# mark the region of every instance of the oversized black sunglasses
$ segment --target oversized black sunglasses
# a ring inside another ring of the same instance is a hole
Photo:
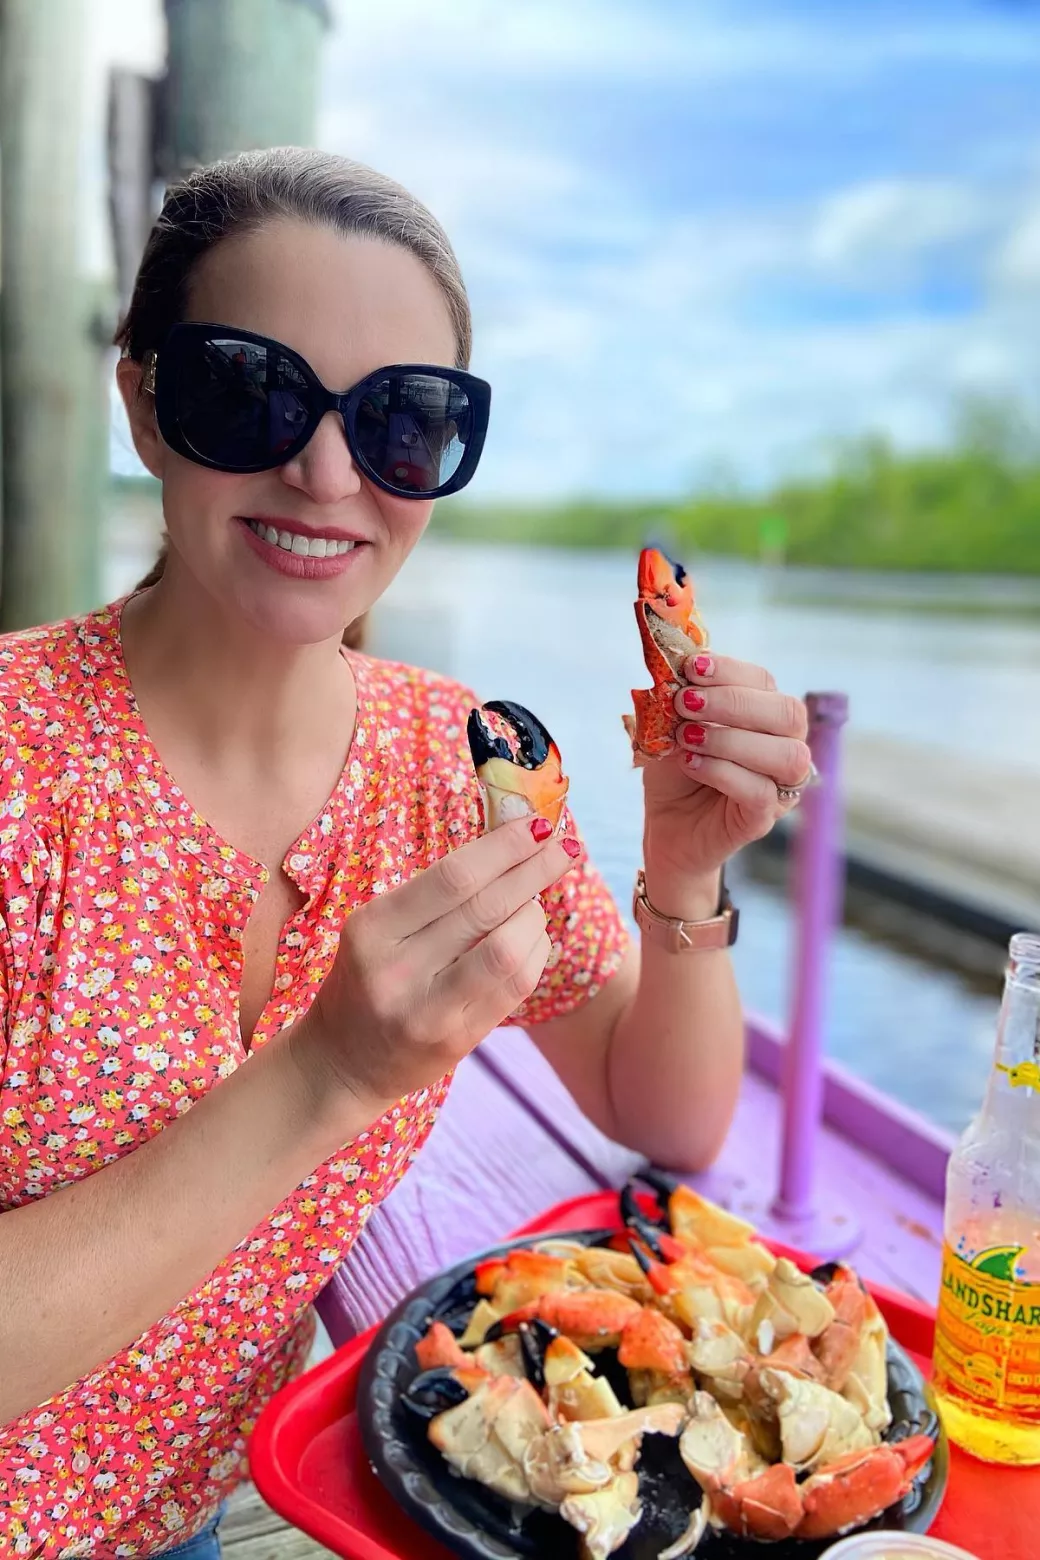
[[[199,464],[228,473],[250,473],[277,468],[301,452],[328,411],[339,412],[352,458],[366,477],[384,490],[399,497],[432,499],[460,490],[476,471],[487,428],[491,390],[486,382],[461,370],[431,365],[399,364],[377,369],[344,393],[328,391],[303,357],[279,342],[254,333],[216,324],[191,322],[174,325],[160,350],[146,354],[144,387],[154,393],[157,423],[163,439],[174,451]]]

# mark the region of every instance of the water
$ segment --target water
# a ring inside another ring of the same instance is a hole
[[[627,907],[641,844],[641,786],[619,720],[632,688],[647,685],[632,610],[634,560],[625,554],[476,546],[430,538],[412,559],[399,588],[411,599],[451,600],[454,611],[451,670],[485,698],[512,697],[536,710],[557,738],[572,784],[571,801],[594,858],[623,907]],[[697,564],[698,594],[716,646],[769,667],[787,690],[834,688],[848,692],[855,726],[948,749],[953,763],[962,751],[1036,772],[1040,796],[1040,618],[955,612],[860,611],[847,602],[797,604],[774,601],[761,569],[729,561],[703,560]],[[923,958],[892,928],[874,922],[843,927],[832,950],[827,1048],[830,1054],[870,1082],[956,1132],[964,1126],[981,1098],[991,1056],[1000,989],[999,976],[975,977],[955,963]],[[733,890],[743,915],[734,958],[746,1006],[783,1021],[788,1014],[792,927],[786,898],[749,859],[733,872]]]

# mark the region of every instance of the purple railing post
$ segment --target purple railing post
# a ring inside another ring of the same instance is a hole
[[[844,1226],[841,1244],[854,1244],[857,1234],[846,1213],[835,1220],[818,1205],[815,1183],[816,1152],[821,1128],[824,1084],[823,1050],[830,942],[840,913],[843,859],[840,757],[841,729],[848,717],[848,697],[838,693],[808,694],[809,744],[821,782],[802,796],[795,848],[796,950],[789,1038],[785,1049],[783,1079],[783,1120],[779,1190],[773,1207],[774,1216],[786,1224]],[[820,1228],[815,1245],[835,1245]]]

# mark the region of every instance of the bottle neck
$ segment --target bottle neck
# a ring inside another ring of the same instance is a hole
[[[993,1103],[1009,1094],[1023,1102],[1029,1101],[1040,1111],[1040,937],[1019,933],[1012,941],[999,1020],[993,1069],[986,1104]]]

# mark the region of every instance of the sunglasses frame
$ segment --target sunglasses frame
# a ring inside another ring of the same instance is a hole
[[[491,387],[487,382],[463,370],[428,364],[394,364],[374,370],[347,391],[331,392],[301,355],[277,340],[250,331],[210,322],[183,322],[172,326],[161,349],[145,354],[143,388],[154,395],[157,425],[164,441],[173,451],[206,468],[240,476],[279,468],[301,453],[329,411],[338,412],[352,459],[367,480],[397,498],[429,501],[458,491],[472,479],[482,452],[490,413]],[[177,410],[177,368],[194,345],[212,341],[217,335],[275,350],[295,365],[306,382],[313,409],[300,436],[270,460],[232,467],[198,452],[182,432]],[[372,385],[394,375],[421,375],[446,380],[462,389],[469,399],[471,430],[457,471],[441,486],[421,493],[396,487],[373,470],[357,446],[356,421],[359,404]]]

